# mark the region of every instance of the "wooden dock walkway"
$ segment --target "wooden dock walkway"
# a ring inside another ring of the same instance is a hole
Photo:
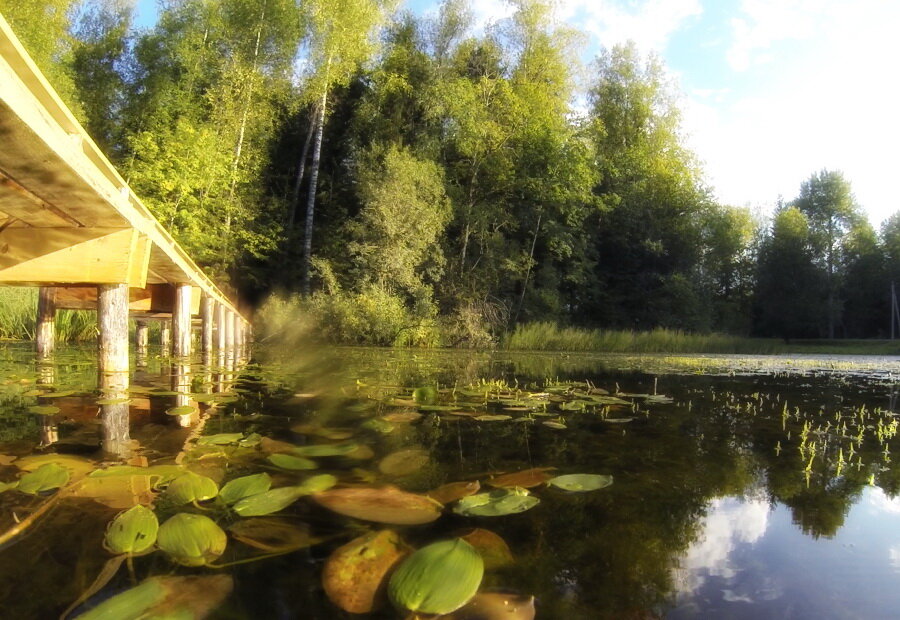
[[[40,286],[36,340],[39,354],[46,355],[53,351],[53,318],[56,308],[98,309],[101,377],[124,376],[127,386],[129,316],[138,317],[137,346],[146,345],[146,319],[164,320],[163,342],[176,357],[190,354],[193,316],[200,316],[201,347],[204,352],[230,349],[245,343],[250,327],[233,303],[199,268],[143,204],[81,126],[33,62],[4,19],[0,15],[0,284]],[[171,319],[171,341],[167,326]]]

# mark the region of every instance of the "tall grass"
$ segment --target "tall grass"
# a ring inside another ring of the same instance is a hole
[[[29,340],[34,338],[36,321],[38,288],[33,287],[0,287],[0,339]],[[97,330],[96,311],[61,310],[56,313],[55,326],[57,340],[63,342],[79,342],[93,340],[96,336]]]
[[[571,327],[561,327],[549,322],[537,322],[518,326],[505,342],[506,348],[514,350],[590,352],[659,353],[718,353],[751,354],[805,353],[814,354],[862,354],[895,355],[900,351],[900,341],[796,341],[788,343],[775,339],[746,338],[721,334],[697,334],[662,328],[641,332],[622,330],[600,330]]]

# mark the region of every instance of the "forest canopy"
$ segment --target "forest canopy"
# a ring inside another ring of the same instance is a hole
[[[815,170],[769,217],[717,201],[681,128],[678,91],[658,57],[641,54],[633,44],[612,46],[583,66],[583,36],[556,18],[549,0],[512,0],[513,16],[476,30],[467,0],[446,0],[434,16],[415,16],[388,0],[175,0],[163,3],[151,29],[135,29],[132,4],[124,0],[0,0],[0,10],[59,93],[159,220],[211,275],[257,305],[273,292],[291,296],[319,323],[321,336],[334,341],[376,344],[484,344],[520,324],[539,321],[617,329],[665,328],[775,337],[884,337],[890,326],[891,285],[900,275],[900,213],[875,231],[854,199],[850,183],[839,171]]]

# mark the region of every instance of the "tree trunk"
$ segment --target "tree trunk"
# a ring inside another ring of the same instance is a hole
[[[311,167],[304,235],[302,278],[302,294],[307,297],[310,293],[311,250],[316,192],[318,179],[327,97],[327,89],[322,95],[318,117],[318,123]]]
[[[310,124],[303,147],[293,190],[292,199],[290,203],[289,219],[287,225],[288,231],[293,230],[296,216],[297,209],[299,205],[301,184],[305,171],[305,165],[308,155],[310,145],[312,141],[312,137],[317,127],[318,115],[318,110],[314,108]]]
[[[542,209],[538,216],[536,225],[530,250],[528,267],[525,276],[521,295],[516,313],[512,325],[517,324],[523,305],[526,292],[530,277],[530,273],[532,269],[533,258],[542,218]]]

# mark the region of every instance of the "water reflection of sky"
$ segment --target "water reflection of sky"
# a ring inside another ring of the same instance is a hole
[[[871,619],[900,617],[900,498],[890,499],[877,487],[866,488],[833,538],[814,538],[806,534],[794,523],[790,508],[780,504],[770,506],[767,500],[722,498],[711,501],[697,539],[682,557],[675,571],[676,594],[675,607],[666,614],[671,618],[860,618]]]

